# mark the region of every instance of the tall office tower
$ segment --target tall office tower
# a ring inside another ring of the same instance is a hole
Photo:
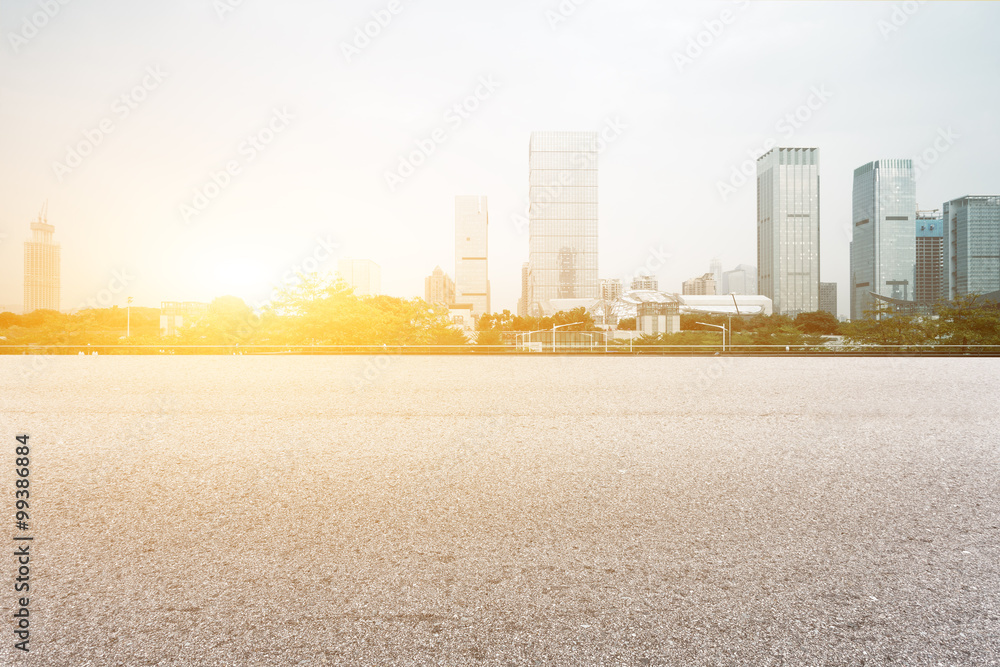
[[[529,286],[530,276],[530,263],[524,262],[521,268],[521,295],[518,301],[517,310],[518,317],[528,317],[528,311]]]
[[[27,314],[39,309],[60,310],[60,245],[53,242],[54,226],[47,223],[47,204],[36,220],[31,222],[32,240],[24,242],[24,293],[23,312]]]
[[[368,296],[380,294],[381,290],[380,266],[371,260],[351,259],[339,259],[337,272],[340,278],[354,288],[354,293],[359,296]]]
[[[820,265],[820,207],[819,148],[774,148],[758,158],[757,165],[758,288],[760,294],[773,300],[773,313],[793,316],[801,312],[812,312],[818,309]]]
[[[431,275],[425,278],[425,301],[430,304],[436,304],[451,305],[455,303],[455,284],[447,274],[437,265]]]
[[[911,302],[914,290],[916,193],[914,168],[910,159],[889,159],[871,162],[854,170],[853,197],[853,235],[851,247],[851,313],[851,320],[860,319],[875,305],[872,293]]]
[[[488,278],[488,209],[486,196],[455,196],[455,269],[456,303],[471,304],[473,315],[477,318],[484,314],[490,314],[490,286]]]
[[[633,277],[630,286],[630,290],[658,290],[658,277],[645,274],[640,274]]]
[[[712,273],[714,277],[717,288],[722,286],[723,282],[723,276],[722,263],[718,258],[714,258],[710,264],[710,273]]]
[[[818,310],[828,312],[836,318],[838,317],[838,301],[837,283],[833,282],[821,282],[819,286],[819,306]]]
[[[987,196],[968,196],[945,203],[943,207],[944,241],[944,276],[943,285],[946,290],[944,297],[951,300],[970,294],[985,294],[1000,290],[1000,195]]]
[[[927,213],[918,212],[916,222],[916,232],[914,300],[920,306],[932,306],[943,298],[942,285],[944,278],[944,246],[943,221],[936,211]]]
[[[699,277],[696,277],[684,282],[682,286],[682,293],[685,295],[716,295],[716,287],[715,278],[713,273],[706,273]]]
[[[598,134],[594,132],[532,132],[529,146],[529,252],[530,274],[528,309],[533,316],[554,314],[556,308],[551,301],[555,299],[597,299],[601,296],[598,272]]]
[[[756,267],[749,265],[739,264],[732,270],[723,273],[722,286],[721,294],[757,295],[757,271]]]

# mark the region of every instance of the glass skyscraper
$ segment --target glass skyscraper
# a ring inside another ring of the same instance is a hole
[[[944,282],[947,298],[952,300],[968,294],[985,294],[1000,290],[1000,196],[968,196],[948,202],[943,205],[944,242]]]
[[[554,299],[600,299],[600,284],[598,276],[598,201],[597,197],[598,137],[597,132],[532,132],[529,146],[529,284],[528,315],[550,315],[556,311]]]
[[[916,203],[916,185],[912,159],[888,159],[871,162],[854,170],[853,197],[853,232],[851,250],[851,320],[860,319],[874,306],[871,293],[911,302],[915,296],[916,237],[915,233]]]
[[[820,236],[819,148],[773,148],[757,160],[758,248],[758,292],[772,300],[774,313],[792,316],[802,312],[813,312],[819,310],[820,254]]]
[[[488,209],[486,196],[467,195],[455,197],[455,304],[471,304],[474,317],[490,313],[490,287],[488,277]]]

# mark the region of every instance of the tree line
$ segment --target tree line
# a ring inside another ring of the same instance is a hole
[[[168,341],[178,345],[230,346],[235,345],[359,345],[492,345],[513,344],[513,332],[547,331],[557,326],[560,331],[595,331],[600,328],[584,307],[546,317],[520,317],[507,310],[480,316],[473,340],[452,323],[447,307],[417,298],[408,299],[386,296],[357,296],[345,282],[313,273],[277,291],[267,305],[256,312],[237,296],[214,298],[203,317],[180,328]],[[813,346],[828,343],[831,336],[840,336],[846,345],[925,345],[978,346],[1000,344],[1000,307],[976,295],[938,304],[930,314],[905,314],[883,305],[868,313],[866,318],[844,324],[826,312],[801,313],[794,318],[782,315],[736,317],[714,314],[682,314],[680,333],[637,336],[630,344],[711,346],[721,344],[721,331],[705,324],[724,325],[731,331],[729,345]],[[22,315],[0,312],[0,345],[164,345],[158,308],[131,307],[130,330],[126,337],[126,309],[116,308],[86,309],[70,314],[45,309]],[[635,330],[635,319],[620,320],[617,329]]]

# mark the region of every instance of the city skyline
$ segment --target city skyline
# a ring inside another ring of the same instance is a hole
[[[321,238],[338,246],[321,270],[334,271],[336,257],[370,257],[383,267],[383,292],[420,297],[427,271],[450,255],[453,194],[482,191],[491,197],[492,310],[516,309],[522,263],[527,257],[527,177],[523,152],[532,131],[548,128],[599,132],[603,140],[599,228],[600,278],[629,278],[655,258],[670,256],[653,273],[674,291],[715,256],[726,266],[755,263],[753,160],[769,145],[819,146],[823,152],[822,281],[838,282],[842,314],[847,310],[852,169],[880,155],[912,158],[920,165],[916,201],[923,210],[970,194],[997,192],[994,157],[1000,141],[991,113],[999,95],[963,63],[996,69],[1000,59],[987,34],[1000,15],[991,3],[928,3],[896,27],[890,3],[834,5],[827,3],[724,3],[671,7],[629,1],[613,8],[589,3],[556,24],[539,5],[514,2],[500,14],[447,2],[405,8],[360,53],[347,56],[342,49],[371,18],[371,11],[244,4],[222,17],[201,2],[129,9],[97,0],[84,12],[67,5],[27,43],[0,51],[0,87],[14,104],[0,105],[4,209],[0,213],[0,304],[21,302],[24,228],[47,197],[63,244],[64,307],[89,301],[120,274],[133,277],[115,299],[150,306],[169,299],[204,300],[231,292],[251,302],[267,300],[270,285],[314,254]],[[19,33],[38,5],[14,0],[0,14],[4,35]],[[728,8],[736,18],[706,46],[689,47]],[[929,93],[943,80],[966,91],[961,106]],[[510,57],[500,46],[513,33],[524,43],[523,53]],[[925,44],[951,38],[953,49],[929,54]],[[421,46],[429,37],[443,42],[440,54]],[[748,67],[758,73],[750,83],[740,73]],[[119,44],[118,50],[93,48],[96,43]],[[182,48],[174,37],[180,30],[188,36]],[[391,190],[385,174],[401,179]]]

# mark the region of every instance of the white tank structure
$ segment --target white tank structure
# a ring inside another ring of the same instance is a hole
[[[696,313],[737,314],[748,316],[759,315],[770,315],[774,312],[771,299],[765,296],[757,295],[680,295],[651,290],[628,290],[614,303],[613,310],[618,319],[637,317],[639,304],[676,304],[682,314]]]
[[[731,295],[681,295],[681,313],[696,313],[701,312],[718,314],[765,315],[773,315],[773,304],[770,298],[760,295]]]

